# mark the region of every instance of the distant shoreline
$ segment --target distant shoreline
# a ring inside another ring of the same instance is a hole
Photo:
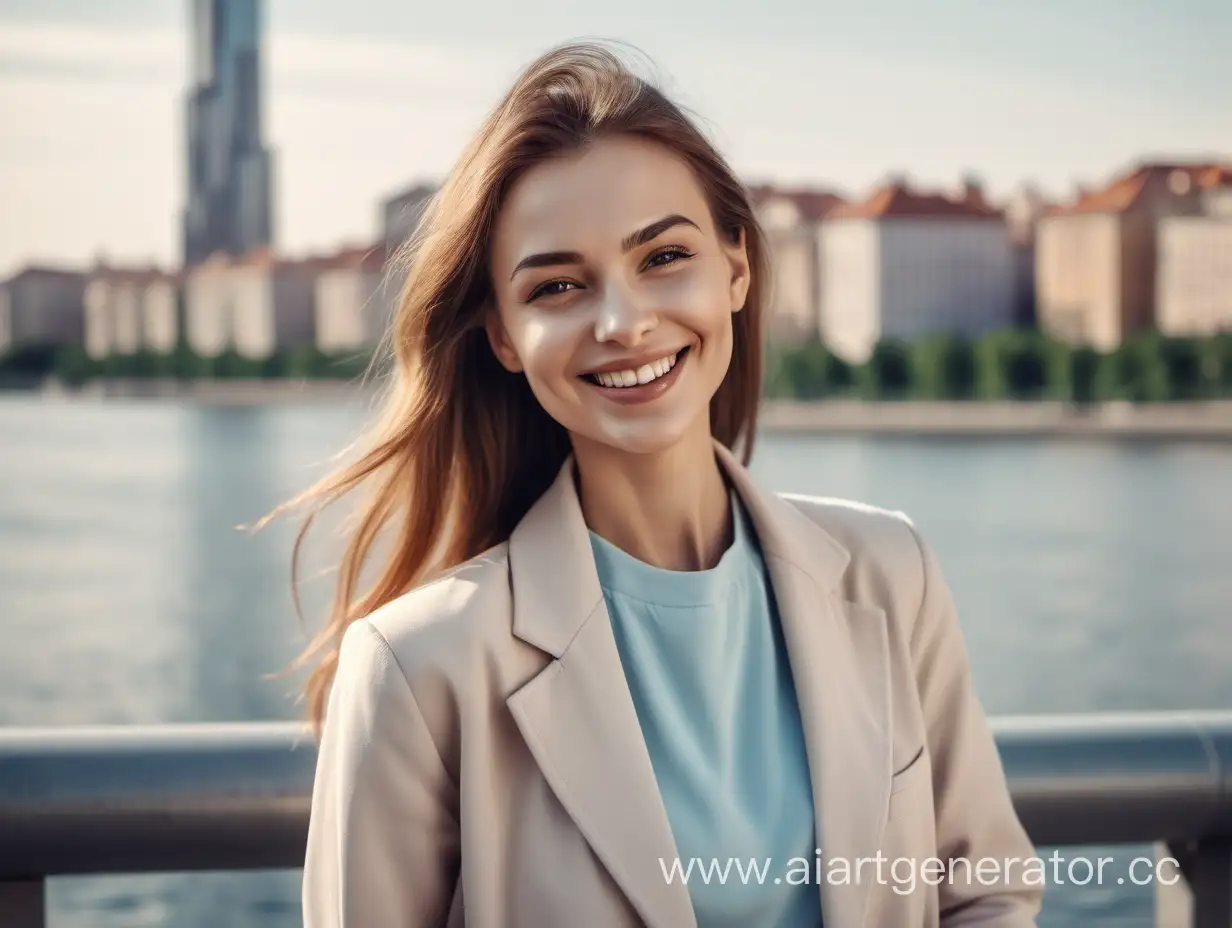
[[[841,400],[814,402],[768,401],[763,404],[758,426],[767,433],[798,434],[896,435],[910,437],[994,437],[1232,441],[1232,401],[1155,404],[1106,403],[1084,408],[1053,402],[959,402],[930,401],[870,402]]]
[[[866,401],[844,399],[817,401],[765,400],[760,413],[759,430],[769,434],[881,435],[913,437],[1047,437],[1232,441],[1232,401],[1154,404],[1107,403],[1081,408],[1054,402],[948,401]],[[377,398],[377,390],[351,382],[302,380],[231,381],[217,380],[186,383],[158,380],[126,381],[96,381],[79,392],[54,386],[41,389],[0,391],[0,396],[41,396],[49,402],[100,403],[115,401],[183,402],[197,405],[220,406],[370,404]]]

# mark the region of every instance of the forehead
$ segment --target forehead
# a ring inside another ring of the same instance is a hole
[[[494,242],[497,260],[518,260],[518,256],[546,250],[598,248],[619,241],[631,232],[675,212],[694,220],[704,230],[711,226],[705,194],[687,163],[668,149],[653,142],[625,137],[598,139],[582,151],[535,165],[519,178],[508,195],[497,220]]]

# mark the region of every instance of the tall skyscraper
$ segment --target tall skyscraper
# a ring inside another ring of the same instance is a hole
[[[191,10],[190,88],[186,106],[187,202],[183,216],[183,258],[190,265],[218,252],[239,255],[255,247],[273,243],[272,208],[273,169],[271,153],[263,146],[261,111],[261,59],[262,21],[261,0],[193,0]]]

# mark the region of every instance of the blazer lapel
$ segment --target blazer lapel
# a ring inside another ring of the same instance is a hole
[[[514,634],[557,658],[506,700],[513,717],[550,786],[595,853],[650,928],[696,928],[686,884],[665,879],[661,866],[670,867],[678,854],[620,661],[578,499],[571,456],[554,482],[513,532],[510,541]],[[765,557],[784,632],[800,708],[816,811],[816,835],[823,862],[820,899],[826,925],[861,926],[876,868],[856,869],[861,858],[876,858],[888,811],[892,754],[889,651],[885,617],[879,610],[845,601],[838,587],[850,557],[846,549],[788,500],[761,490],[727,448],[715,442],[716,455],[752,518]]]
[[[888,813],[892,759],[892,737],[888,639],[883,612],[845,601],[837,587],[851,555],[838,542],[788,500],[760,490],[726,448],[716,444],[716,453],[753,519],[765,557],[788,648],[803,726],[817,818],[816,832],[823,865],[820,893],[824,921],[826,925],[863,926],[869,892],[878,871],[873,863],[856,870],[860,858],[875,858]]]
[[[622,668],[578,500],[570,456],[551,488],[541,497],[511,535],[510,548],[515,634],[557,658],[506,700],[510,710],[546,780],[595,853],[646,924],[652,928],[696,928],[687,885],[664,877],[678,854]]]

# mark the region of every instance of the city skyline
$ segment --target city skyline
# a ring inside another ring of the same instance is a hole
[[[1047,2],[1026,10],[991,10],[966,0],[931,5],[927,14],[901,2],[882,2],[874,13],[828,4],[806,9],[784,0],[766,5],[755,20],[719,15],[692,0],[666,8],[581,11],[550,1],[465,19],[438,9],[407,11],[388,0],[370,0],[338,11],[322,0],[268,1],[267,143],[280,153],[275,222],[280,247],[291,252],[330,250],[345,241],[375,240],[379,198],[419,179],[438,179],[520,66],[551,44],[576,36],[622,37],[648,54],[677,98],[696,113],[746,180],[824,186],[858,198],[889,174],[902,173],[924,186],[955,187],[964,173],[974,172],[998,198],[1025,181],[1055,198],[1069,197],[1076,182],[1099,185],[1133,162],[1154,156],[1227,159],[1232,152],[1232,87],[1218,53],[1232,33],[1232,10],[1194,1],[1179,14],[1137,3],[1094,2],[1075,12]],[[188,4],[130,0],[98,7],[68,0],[49,10],[26,0],[11,0],[0,13],[0,117],[8,137],[0,158],[0,199],[19,220],[0,226],[0,274],[32,261],[81,265],[100,253],[117,262],[178,261],[180,212],[186,200],[182,106],[188,86]]]
[[[264,145],[262,98],[262,66],[263,32],[262,0],[193,0],[190,28],[190,84],[185,101],[187,193],[183,209],[182,258],[189,265],[219,252],[237,256],[274,242],[271,196],[275,185],[272,154]]]

